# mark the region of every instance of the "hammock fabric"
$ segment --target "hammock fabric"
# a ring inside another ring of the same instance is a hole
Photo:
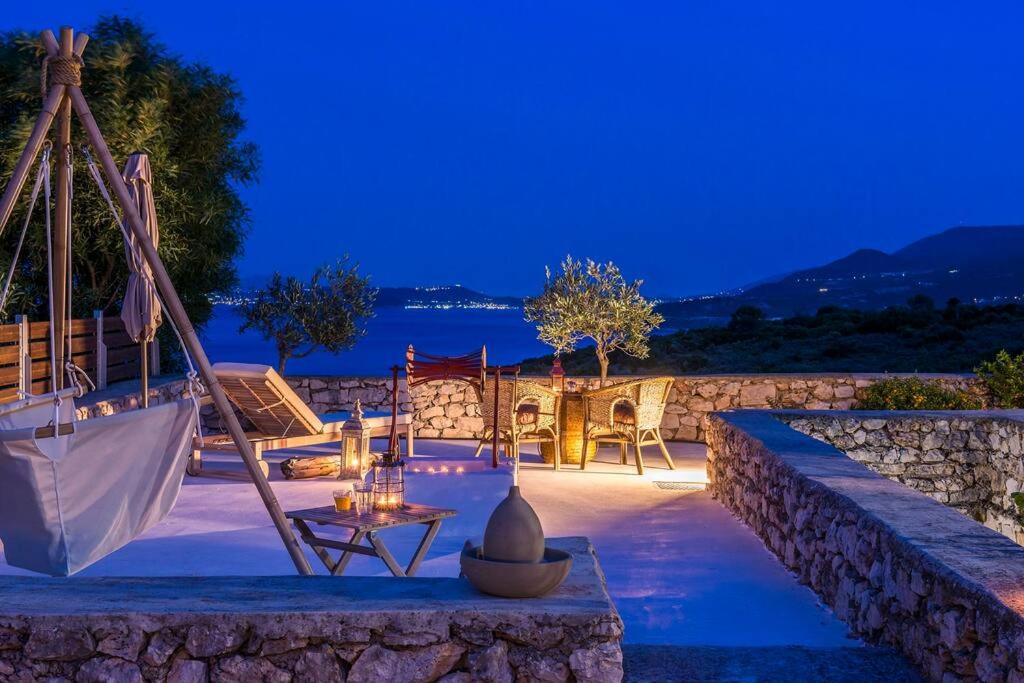
[[[0,503],[0,533],[7,564],[55,576],[66,576],[77,572],[123,546],[169,514],[181,487],[196,420],[191,400],[185,399],[150,408],[74,422],[74,401],[69,397],[60,404],[61,422],[72,422],[73,433],[51,438],[35,438],[35,427],[53,422],[54,402],[48,399],[0,416],[0,481],[4,482]]]

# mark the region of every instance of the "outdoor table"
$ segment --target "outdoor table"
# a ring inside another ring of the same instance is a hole
[[[285,512],[287,518],[292,519],[304,542],[311,547],[333,576],[340,576],[355,553],[380,558],[395,577],[414,575],[437,534],[443,519],[454,516],[457,511],[415,504],[407,504],[403,509],[392,511],[375,511],[358,514],[353,510],[338,512],[333,505]],[[407,567],[403,570],[377,534],[380,530],[413,524],[426,525],[424,535]],[[308,523],[348,528],[353,531],[348,542],[314,535]],[[333,560],[327,548],[343,551],[337,561]],[[365,537],[368,546],[361,544]]]
[[[579,464],[583,446],[584,408],[582,392],[563,391],[561,397],[558,420],[559,424],[561,464]],[[554,459],[554,448],[551,442],[540,442],[540,448],[541,456],[545,462],[552,463]],[[588,446],[587,461],[592,460],[597,450],[597,442],[591,442]]]

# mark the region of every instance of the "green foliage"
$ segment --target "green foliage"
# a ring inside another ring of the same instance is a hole
[[[1014,357],[1004,349],[999,351],[994,359],[985,361],[976,369],[976,373],[981,377],[998,406],[1004,408],[1019,408],[1024,407],[1024,351]]]
[[[84,55],[83,90],[115,160],[122,164],[133,150],[148,153],[154,173],[154,192],[161,233],[159,250],[193,323],[202,326],[213,312],[208,295],[228,290],[236,280],[233,261],[241,252],[247,213],[235,186],[255,180],[259,160],[255,146],[239,139],[245,124],[238,109],[242,100],[233,80],[202,65],[189,64],[172,55],[136,22],[116,17],[102,18],[89,32],[91,39]],[[128,276],[121,236],[79,157],[76,164],[73,216],[74,315],[81,317],[98,308],[116,314]],[[40,107],[40,66],[44,53],[36,34],[14,32],[0,35],[0,180],[8,180]],[[46,317],[46,259],[41,207],[37,207],[36,223],[30,229],[16,278],[24,294],[21,309],[9,306],[9,314],[24,312],[37,317]],[[9,264],[28,202],[20,202],[0,242],[0,264]],[[86,138],[75,120],[72,134],[75,153]]]
[[[293,277],[284,278],[276,272],[265,289],[259,291],[252,302],[243,305],[240,311],[245,321],[239,331],[257,330],[264,338],[275,342],[279,358],[278,369],[283,376],[288,359],[305,357],[320,347],[334,354],[351,348],[365,334],[364,321],[373,316],[373,306],[377,291],[369,285],[369,278],[358,275],[358,266],[349,266],[347,259],[338,261],[334,266],[321,266],[306,284]]]
[[[970,372],[984,360],[993,358],[1001,348],[1012,353],[1024,352],[1024,307],[1013,304],[980,306],[952,301],[940,310],[916,300],[916,306],[894,306],[883,310],[867,311],[825,306],[812,315],[800,315],[785,319],[766,319],[749,311],[737,314],[724,326],[685,329],[651,337],[649,356],[642,360],[614,352],[610,358],[610,372],[625,374],[742,373],[799,372]],[[598,366],[588,348],[564,356],[563,365],[570,374],[594,374]],[[546,373],[550,367],[550,357],[524,361],[524,371]]]
[[[926,382],[917,377],[885,379],[866,388],[864,398],[858,402],[857,408],[864,410],[975,410],[981,407],[980,402],[966,392],[941,386],[935,383]]]
[[[544,290],[539,296],[527,299],[524,308],[526,321],[537,323],[538,339],[554,347],[556,353],[573,352],[581,341],[588,339],[593,342],[602,380],[606,379],[610,354],[614,351],[636,358],[646,358],[649,352],[648,337],[665,319],[654,311],[654,304],[645,299],[639,292],[642,280],[627,282],[618,267],[611,262],[600,264],[588,259],[585,264],[568,256],[562,264],[562,273],[555,278],[547,268]]]

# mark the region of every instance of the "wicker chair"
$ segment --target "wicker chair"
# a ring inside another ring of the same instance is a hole
[[[493,443],[495,423],[498,430],[498,437],[508,455],[518,457],[520,444],[530,442],[553,442],[555,451],[554,467],[557,471],[560,467],[560,456],[558,416],[561,397],[559,393],[548,387],[528,380],[521,380],[514,376],[509,379],[501,379],[498,383],[497,418],[495,422],[494,376],[487,376],[484,381],[483,398],[480,405],[484,426],[484,432],[475,454],[478,457],[486,445]]]
[[[636,467],[639,474],[644,474],[641,446],[657,444],[670,469],[676,469],[660,433],[660,426],[673,381],[672,377],[659,377],[634,380],[584,392],[584,432],[583,453],[586,454],[589,441],[620,444],[620,464],[627,465],[627,445],[634,445]],[[585,468],[587,457],[582,457],[580,465],[581,470]]]

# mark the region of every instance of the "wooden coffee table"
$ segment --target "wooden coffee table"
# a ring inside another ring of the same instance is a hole
[[[334,505],[286,512],[286,516],[292,520],[303,541],[311,547],[333,576],[340,576],[355,553],[380,558],[395,577],[402,577],[414,575],[437,534],[443,519],[454,516],[457,511],[409,503],[404,509],[393,511],[374,511],[359,515],[353,510],[340,512],[336,511]],[[377,533],[381,530],[420,523],[427,528],[410,562],[404,570],[397,562]],[[311,530],[309,523],[325,526],[343,527],[352,530],[351,537],[347,542],[318,536]],[[333,559],[327,549],[342,550],[338,560]],[[361,544],[365,538],[369,545]]]

